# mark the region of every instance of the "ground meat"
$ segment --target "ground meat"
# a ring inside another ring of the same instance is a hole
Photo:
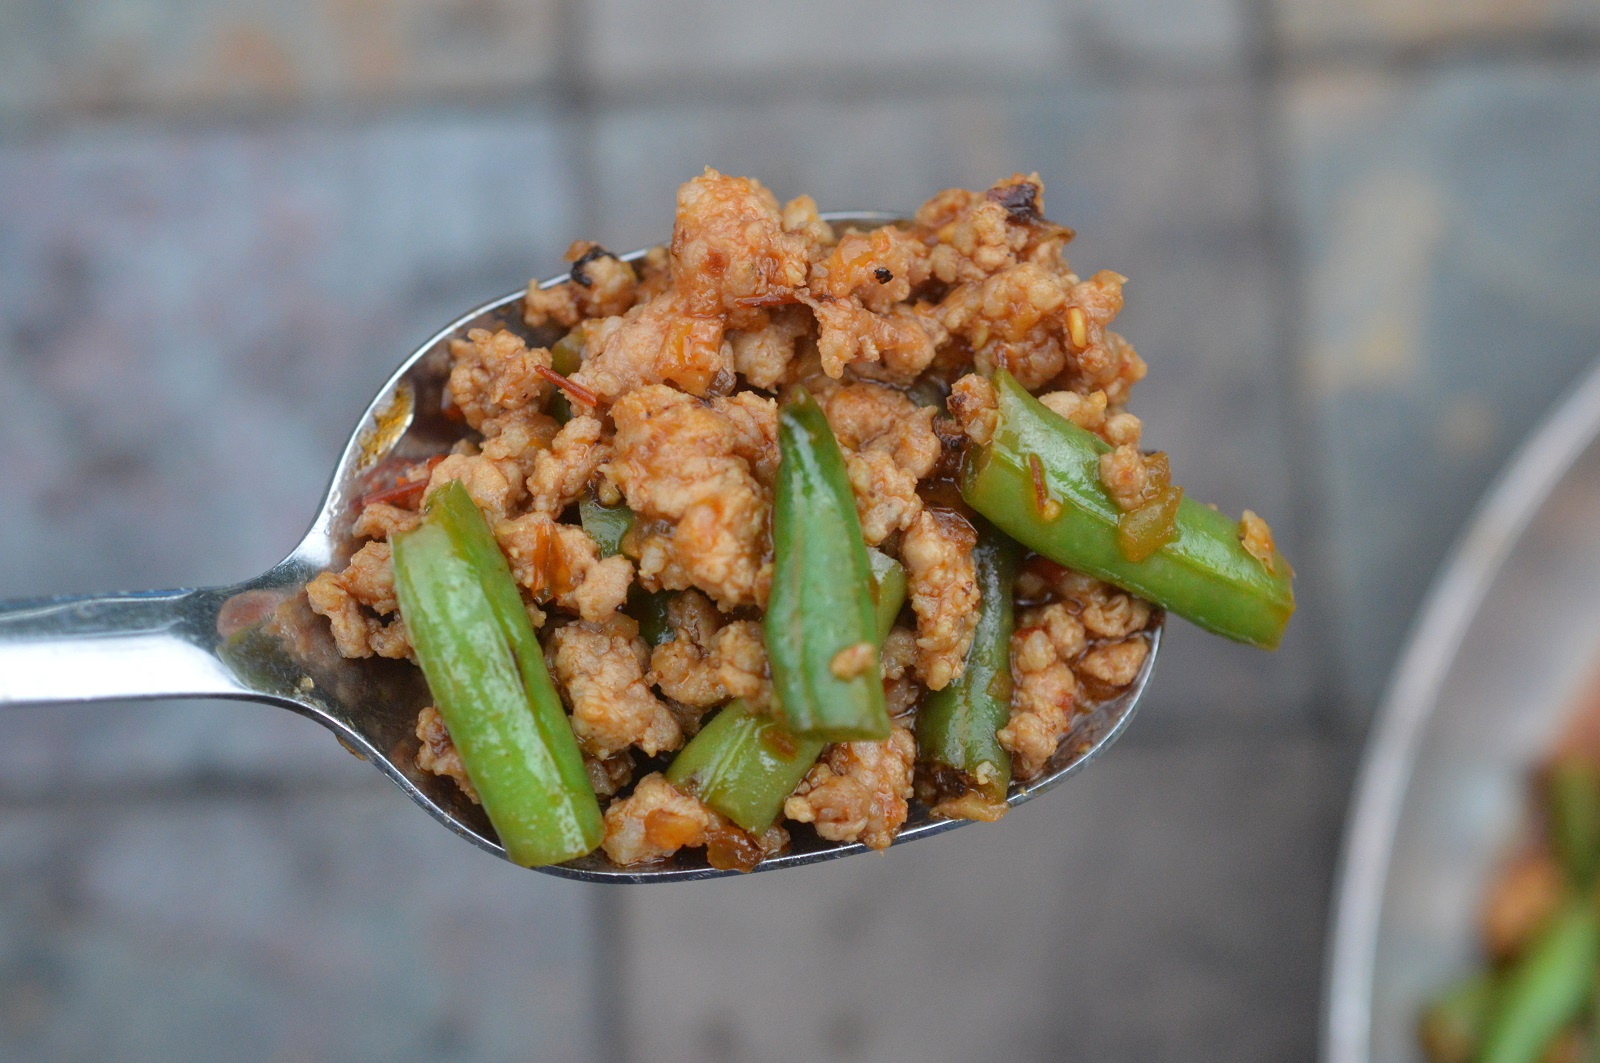
[[[994,386],[987,378],[974,374],[967,374],[956,381],[947,402],[949,412],[959,425],[962,431],[973,443],[984,445],[990,441],[999,424],[998,396]]]
[[[1077,687],[1076,677],[1047,630],[1041,627],[1019,626],[1011,639],[1011,664],[1014,683],[1008,722],[997,734],[1002,746],[1012,754],[1014,776],[1025,780],[1040,772],[1071,728]]]
[[[1145,628],[1150,620],[1150,607],[1146,602],[1090,577],[1073,574],[1076,578],[1069,584],[1065,597],[1078,605],[1080,617],[1087,631],[1094,637],[1120,639]]]
[[[637,624],[625,616],[615,615],[602,622],[580,621],[559,627],[551,637],[552,673],[571,707],[573,729],[583,751],[604,759],[635,744],[648,755],[677,749],[684,741],[681,726],[667,707],[652,693],[644,675],[649,658],[648,646],[638,634]]]
[[[585,360],[571,380],[610,402],[635,389],[653,384],[671,383],[695,395],[705,395],[715,381],[733,379],[732,352],[725,344],[723,318],[689,315],[681,297],[674,291],[633,308],[622,317],[605,319],[585,329]]]
[[[916,635],[911,629],[898,625],[892,628],[884,640],[880,652],[880,665],[884,679],[892,681],[900,679],[914,664],[917,653]]]
[[[829,301],[850,301],[875,313],[882,314],[911,297],[912,291],[929,279],[928,248],[915,234],[890,226],[866,232],[851,232],[841,237],[830,254],[812,266],[808,280],[809,290],[814,297]]]
[[[940,690],[962,673],[976,624],[980,595],[972,553],[977,534],[964,518],[950,510],[925,510],[902,538],[901,557],[908,571],[911,605],[917,617],[917,673],[929,690]]]
[[[605,813],[605,832],[602,848],[614,864],[628,866],[664,859],[684,847],[699,847],[705,844],[707,832],[718,816],[697,799],[678,791],[660,773],[652,773],[640,780],[631,795],[610,805]]]
[[[728,177],[708,168],[703,175],[680,187],[671,248],[673,283],[684,294],[686,312],[698,316],[725,315],[750,316],[750,309],[772,299],[789,296],[806,280],[810,242],[804,232],[785,231],[775,197],[758,182],[744,177]]]
[[[420,514],[416,511],[381,502],[375,502],[364,506],[353,525],[352,534],[357,537],[386,540],[395,534],[413,529],[420,523]]]
[[[821,219],[816,202],[809,195],[800,195],[785,204],[781,213],[781,220],[784,231],[803,234],[811,244],[811,256],[814,261],[823,256],[836,239],[834,231],[827,221]]]
[[[941,444],[931,424],[936,411],[931,407],[918,407],[900,391],[870,383],[856,383],[830,390],[824,400],[824,411],[843,450],[865,540],[875,546],[894,532],[907,530],[922,512],[922,502],[916,491],[918,481],[930,474],[940,458]]]
[[[1039,773],[1072,727],[1081,685],[1087,681],[1100,697],[1134,681],[1148,654],[1148,640],[1142,632],[1151,619],[1149,604],[1092,578],[1046,563],[1026,566],[1018,581],[1018,593],[1034,599],[1047,595],[1058,600],[1019,611],[1010,649],[1014,684],[1009,721],[998,733],[1002,745],[1013,753],[1015,771],[1020,779]]]
[[[592,789],[599,797],[613,797],[631,781],[634,764],[631,752],[624,751],[603,759],[587,755],[583,757],[585,770]]]
[[[799,822],[812,823],[821,837],[835,841],[860,842],[874,849],[888,848],[907,816],[916,756],[916,744],[909,727],[897,723],[887,740],[876,742],[848,742],[831,745],[784,804],[784,815]]]
[[[665,386],[636,389],[616,404],[612,411],[616,426],[615,453],[610,472],[634,512],[648,522],[631,543],[643,584],[650,589],[699,587],[724,610],[764,602],[770,571],[767,525],[771,494],[754,476],[749,462],[738,453],[742,442],[739,420],[729,415],[730,399],[707,404]]]
[[[840,378],[846,365],[854,363],[881,363],[896,382],[910,383],[932,362],[938,346],[947,337],[941,323],[934,317],[902,304],[883,314],[873,313],[852,300],[830,300],[807,296],[805,300],[812,310],[818,323],[817,346],[823,369],[831,378]]]
[[[1111,687],[1124,687],[1136,678],[1148,654],[1148,644],[1142,635],[1136,635],[1122,641],[1098,647],[1088,652],[1077,665],[1078,673]]]
[[[928,264],[933,277],[947,284],[975,282],[1020,262],[1065,266],[1061,259],[1062,248],[1073,237],[1071,230],[1043,219],[1038,205],[1043,186],[1037,174],[1016,174],[984,192],[952,189],[939,193],[923,205],[915,215],[915,231],[931,244]]]
[[[1145,492],[1148,481],[1148,470],[1144,457],[1136,446],[1122,445],[1100,455],[1099,462],[1099,477],[1116,506],[1125,512],[1140,508],[1146,501]]]
[[[532,459],[532,470],[526,482],[531,511],[554,517],[569,505],[579,500],[588,484],[611,454],[610,443],[601,421],[592,416],[580,415],[572,418],[557,432],[548,449],[536,451]]]
[[[676,789],[657,772],[642,778],[631,795],[610,805],[605,814],[605,836],[601,847],[614,864],[628,866],[665,859],[682,848],[706,847],[708,861],[715,867],[750,871],[761,858],[781,851],[788,843],[787,833],[776,824],[761,836],[751,836],[691,796]]]
[[[522,338],[504,329],[492,333],[484,329],[471,329],[466,338],[452,341],[450,347],[453,364],[449,378],[449,396],[471,427],[481,429],[488,418],[506,411],[541,406],[547,397],[550,385],[536,370],[541,367],[548,369],[551,363],[549,351],[542,348],[529,349]]]
[[[1259,561],[1269,574],[1276,574],[1276,548],[1270,526],[1252,511],[1246,508],[1239,523],[1239,538],[1245,550]]]
[[[395,597],[390,548],[387,543],[369,542],[353,555],[345,569],[339,573],[323,572],[306,585],[307,598],[313,611],[329,619],[336,647],[341,655],[348,658],[366,658],[375,655],[393,658],[409,657],[411,648],[402,623],[398,618],[386,625],[379,617],[394,614],[399,606]]]
[[[531,513],[511,520],[497,522],[494,533],[510,564],[514,578],[538,600],[553,600],[558,606],[581,616],[584,620],[599,621],[623,606],[634,574],[631,560],[619,555],[601,559],[599,547],[580,526],[556,523],[543,514]]]
[[[481,804],[480,798],[463,764],[441,716],[433,705],[427,705],[420,711],[414,731],[420,743],[415,759],[418,769],[453,779],[464,795],[475,804]]]
[[[721,704],[734,697],[743,698],[754,707],[763,708],[770,704],[771,690],[761,626],[748,620],[727,623],[702,594],[688,590],[668,604],[668,618],[675,636],[655,648],[651,655],[649,679],[665,696],[692,708],[705,708]]]
[[[459,480],[469,495],[491,521],[506,517],[525,496],[523,476],[512,460],[497,461],[482,455],[451,454],[433,467],[427,491],[432,491],[452,480]]]
[[[814,322],[808,310],[803,306],[782,307],[769,314],[751,330],[730,330],[727,335],[734,370],[745,377],[750,386],[774,391],[784,382],[789,366],[795,355],[797,342],[812,331]]]
[[[1528,850],[1518,855],[1494,882],[1486,900],[1481,917],[1483,939],[1490,956],[1502,962],[1519,954],[1558,907],[1565,892],[1565,876],[1553,856],[1545,850]]]
[[[591,241],[575,241],[568,249],[565,259],[573,264],[572,280],[543,290],[537,281],[530,283],[524,304],[524,320],[531,328],[551,324],[570,329],[584,319],[619,315],[631,308],[638,294],[639,280],[634,268]]]
[[[1083,334],[1086,344],[1069,342],[1070,354],[1063,378],[1076,391],[1104,390],[1111,405],[1118,406],[1126,402],[1128,389],[1145,375],[1145,365],[1127,342],[1107,327],[1123,306],[1122,287],[1127,278],[1110,271],[1102,271],[1073,287],[1068,300],[1084,314]]]
[[[1083,394],[1073,391],[1054,391],[1040,396],[1040,401],[1049,409],[1077,425],[1096,434],[1115,447],[1128,446],[1136,448],[1141,438],[1142,425],[1138,417],[1128,413],[1110,410],[1106,391],[1098,390]]]
[[[1038,264],[1022,263],[1006,268],[981,280],[957,286],[938,306],[938,320],[952,335],[962,338],[973,350],[975,366],[986,376],[998,367],[1010,370],[1023,387],[1033,390],[1056,377],[1067,365],[1069,356],[1066,319],[1071,277]]]
[[[769,488],[773,483],[779,461],[778,445],[777,406],[773,400],[750,392],[715,398],[711,404],[716,413],[726,419],[730,434],[730,449],[732,454],[743,459],[758,482]]]

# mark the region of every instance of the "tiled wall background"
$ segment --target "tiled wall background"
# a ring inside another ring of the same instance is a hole
[[[838,865],[711,885],[605,891],[516,871],[455,842],[310,724],[263,708],[201,702],[10,710],[0,730],[0,1059],[502,1060],[1303,1059],[1311,1056],[1328,885],[1358,742],[1427,581],[1503,456],[1600,349],[1600,10],[1594,0],[1149,0],[821,3],[449,0],[19,0],[0,14],[0,597],[230,581],[267,567],[292,545],[316,504],[335,451],[372,390],[409,348],[458,311],[549,271],[575,235],[636,247],[667,231],[673,187],[708,163],[838,207],[910,207],[934,189],[1038,169],[1052,214],[1081,230],[1073,262],[1131,276],[1125,327],[1154,370],[1135,401],[1193,495],[1269,516],[1299,568],[1302,614],[1277,656],[1238,650],[1174,625],[1154,694],[1116,753],[1063,791],[993,826]]]

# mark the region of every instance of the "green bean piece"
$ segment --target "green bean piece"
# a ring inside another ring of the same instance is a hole
[[[772,515],[774,561],[772,583],[764,627],[776,701],[788,727],[796,736],[834,741],[884,739],[891,729],[880,677],[873,578],[842,454],[821,409],[802,387],[778,411],[779,458]]]
[[[1419,1025],[1419,1038],[1430,1063],[1471,1063],[1481,1039],[1489,1011],[1494,999],[1495,981],[1492,972],[1482,971],[1464,979],[1446,989],[1424,1009]]]
[[[550,348],[553,371],[568,377],[582,366],[583,341],[579,328],[571,330],[559,341]],[[566,396],[558,389],[554,389],[546,404],[546,411],[560,424],[565,425],[573,415],[572,407]]]
[[[663,590],[652,592],[646,591],[636,583],[629,588],[625,612],[639,623],[641,635],[652,648],[674,639],[675,635],[668,616],[667,608],[673,597],[674,592]]]
[[[391,538],[396,593],[403,618],[433,697],[486,813],[511,861],[526,867],[562,862],[592,851],[603,837],[603,822],[572,730],[505,558],[479,510],[458,481],[451,481],[430,494],[421,525]]]
[[[737,700],[724,707],[706,724],[675,758],[665,774],[669,782],[690,793],[743,828],[757,835],[770,828],[786,800],[827,745],[824,739],[793,737],[773,715],[758,712]]]
[[[1009,718],[1012,681],[1009,653],[1013,624],[1013,590],[1022,550],[1008,537],[983,520],[978,520],[978,539],[973,554],[981,597],[975,631],[962,674],[942,689],[928,694],[916,717],[919,758],[935,767],[936,780],[942,768],[955,771],[978,799],[949,801],[944,811],[971,813],[961,817],[994,819],[1003,813],[1011,774],[1011,758],[996,736]]]
[[[623,537],[632,526],[634,519],[634,513],[623,502],[613,506],[604,506],[592,492],[586,492],[579,502],[579,511],[582,527],[599,546],[602,557],[611,557],[621,552],[621,542]]]
[[[1294,609],[1290,567],[1275,551],[1271,567],[1244,550],[1236,522],[1186,497],[1176,509],[1176,535],[1143,560],[1131,562],[1118,547],[1118,524],[1121,513],[1099,478],[1099,457],[1110,449],[1104,441],[1049,410],[1002,369],[995,373],[1001,421],[991,441],[968,452],[963,469],[962,495],[969,505],[1015,539],[1053,561],[1126,589],[1214,633],[1267,649],[1275,648]]]
[[[1600,915],[1593,897],[1587,893],[1569,902],[1554,915],[1505,975],[1485,1026],[1477,1063],[1535,1063],[1569,1024],[1576,1020],[1593,995],[1596,965],[1600,962]]]
[[[1585,757],[1569,755],[1558,758],[1545,777],[1545,799],[1551,839],[1564,870],[1574,887],[1581,890],[1593,883],[1600,856],[1600,767]]]
[[[776,819],[786,798],[792,793],[826,746],[823,740],[793,736],[773,715],[756,711],[737,699],[720,710],[678,754],[665,773],[669,782],[688,792],[748,831],[762,834]],[[891,569],[881,569],[890,576],[875,587],[881,624],[877,631],[880,644],[897,616],[907,591],[904,579],[894,580]]]
[[[874,598],[877,628],[880,646],[897,619],[906,597],[908,586],[908,577],[904,566],[897,560],[875,548],[868,548],[867,553],[874,584]]]
[[[573,328],[550,348],[552,369],[563,376],[569,376],[581,369],[584,346],[584,339],[579,328]]]

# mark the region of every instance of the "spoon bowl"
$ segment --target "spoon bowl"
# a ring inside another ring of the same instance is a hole
[[[461,424],[445,416],[444,391],[450,368],[450,341],[475,328],[509,329],[542,346],[560,337],[524,326],[521,290],[484,304],[448,325],[403,362],[375,396],[339,459],[322,505],[302,542],[270,571],[235,586],[0,603],[0,706],[139,698],[200,697],[250,700],[276,705],[313,719],[331,731],[347,750],[377,767],[441,824],[490,853],[505,857],[485,815],[450,780],[416,768],[415,718],[429,696],[421,671],[406,661],[339,657],[327,621],[311,611],[303,589],[319,572],[344,564],[360,544],[350,532],[362,497],[384,486],[385,471],[444,452],[461,436]],[[1054,787],[1098,756],[1129,725],[1150,676],[1160,643],[1162,619],[1149,629],[1150,651],[1136,679],[1117,696],[1080,715],[1043,774],[1011,787],[1007,804],[1014,807]],[[537,869],[570,879],[615,882],[664,882],[739,874],[709,867],[698,849],[649,867],[617,868],[598,851],[575,861]],[[756,871],[793,867],[868,851],[862,844],[830,842],[797,824],[788,851],[760,862]],[[938,819],[918,804],[894,844],[932,835],[971,821]],[[860,227],[897,222],[901,216],[873,211],[824,214],[833,225]],[[641,250],[619,257],[632,262],[647,253]],[[564,274],[541,285],[549,288],[568,279]]]

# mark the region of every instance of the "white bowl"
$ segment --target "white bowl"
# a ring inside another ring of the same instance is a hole
[[[1477,912],[1493,866],[1505,854],[1523,823],[1528,773],[1551,743],[1580,696],[1592,686],[1600,651],[1600,376],[1599,367],[1578,385],[1521,449],[1488,494],[1430,592],[1370,736],[1347,829],[1330,939],[1323,1031],[1324,1063],[1399,1063],[1422,1059],[1414,1034],[1418,1008],[1434,991],[1478,962]]]

